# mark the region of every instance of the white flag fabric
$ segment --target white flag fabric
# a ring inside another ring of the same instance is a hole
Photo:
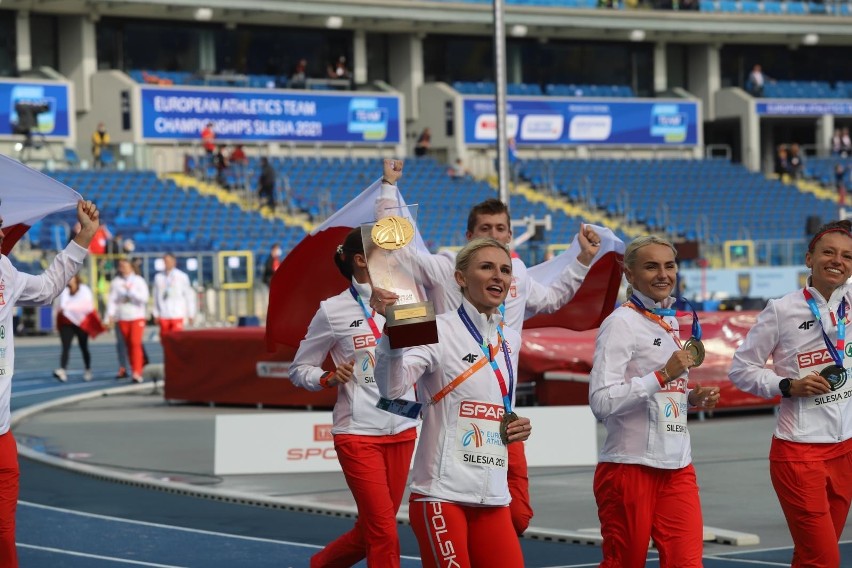
[[[58,181],[7,156],[0,154],[0,206],[0,216],[2,216],[4,227],[19,224],[30,226],[50,214],[76,208],[78,201],[82,199],[79,193]]]

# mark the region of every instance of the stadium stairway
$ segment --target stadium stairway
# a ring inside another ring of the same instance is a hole
[[[246,198],[242,191],[227,191],[214,183],[207,182],[183,173],[173,173],[165,176],[173,180],[177,186],[187,190],[192,189],[202,194],[214,197],[223,204],[233,203],[246,212],[255,212],[265,219],[280,219],[287,226],[300,228],[307,233],[313,229],[314,225],[303,216],[294,215],[284,212],[273,212],[269,207],[259,206]]]

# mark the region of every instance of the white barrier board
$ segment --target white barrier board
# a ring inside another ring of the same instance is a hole
[[[331,433],[332,412],[283,412],[271,414],[221,415],[216,417],[214,471],[215,475],[314,472],[340,471]],[[597,447],[596,422],[588,406],[561,406],[557,407],[524,407],[515,409],[518,415],[530,417],[533,433],[526,446],[528,467],[559,466],[584,466],[597,464]]]

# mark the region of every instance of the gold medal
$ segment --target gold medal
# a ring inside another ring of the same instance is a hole
[[[691,354],[693,358],[693,367],[698,367],[703,363],[705,356],[705,349],[702,342],[694,337],[692,337],[683,345],[683,350]]]
[[[508,445],[509,441],[509,435],[507,431],[508,425],[513,422],[520,418],[513,412],[509,412],[504,414],[501,420],[500,429],[500,433],[501,439],[504,445]]]
[[[397,250],[402,248],[408,244],[414,237],[414,227],[408,219],[398,216],[390,216],[378,220],[373,227],[371,231],[371,237],[374,244],[383,249],[390,250]]]

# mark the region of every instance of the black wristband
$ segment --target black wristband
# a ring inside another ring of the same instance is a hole
[[[381,184],[386,184],[390,185],[395,186],[396,184],[385,178],[382,178],[381,182],[383,183]]]

